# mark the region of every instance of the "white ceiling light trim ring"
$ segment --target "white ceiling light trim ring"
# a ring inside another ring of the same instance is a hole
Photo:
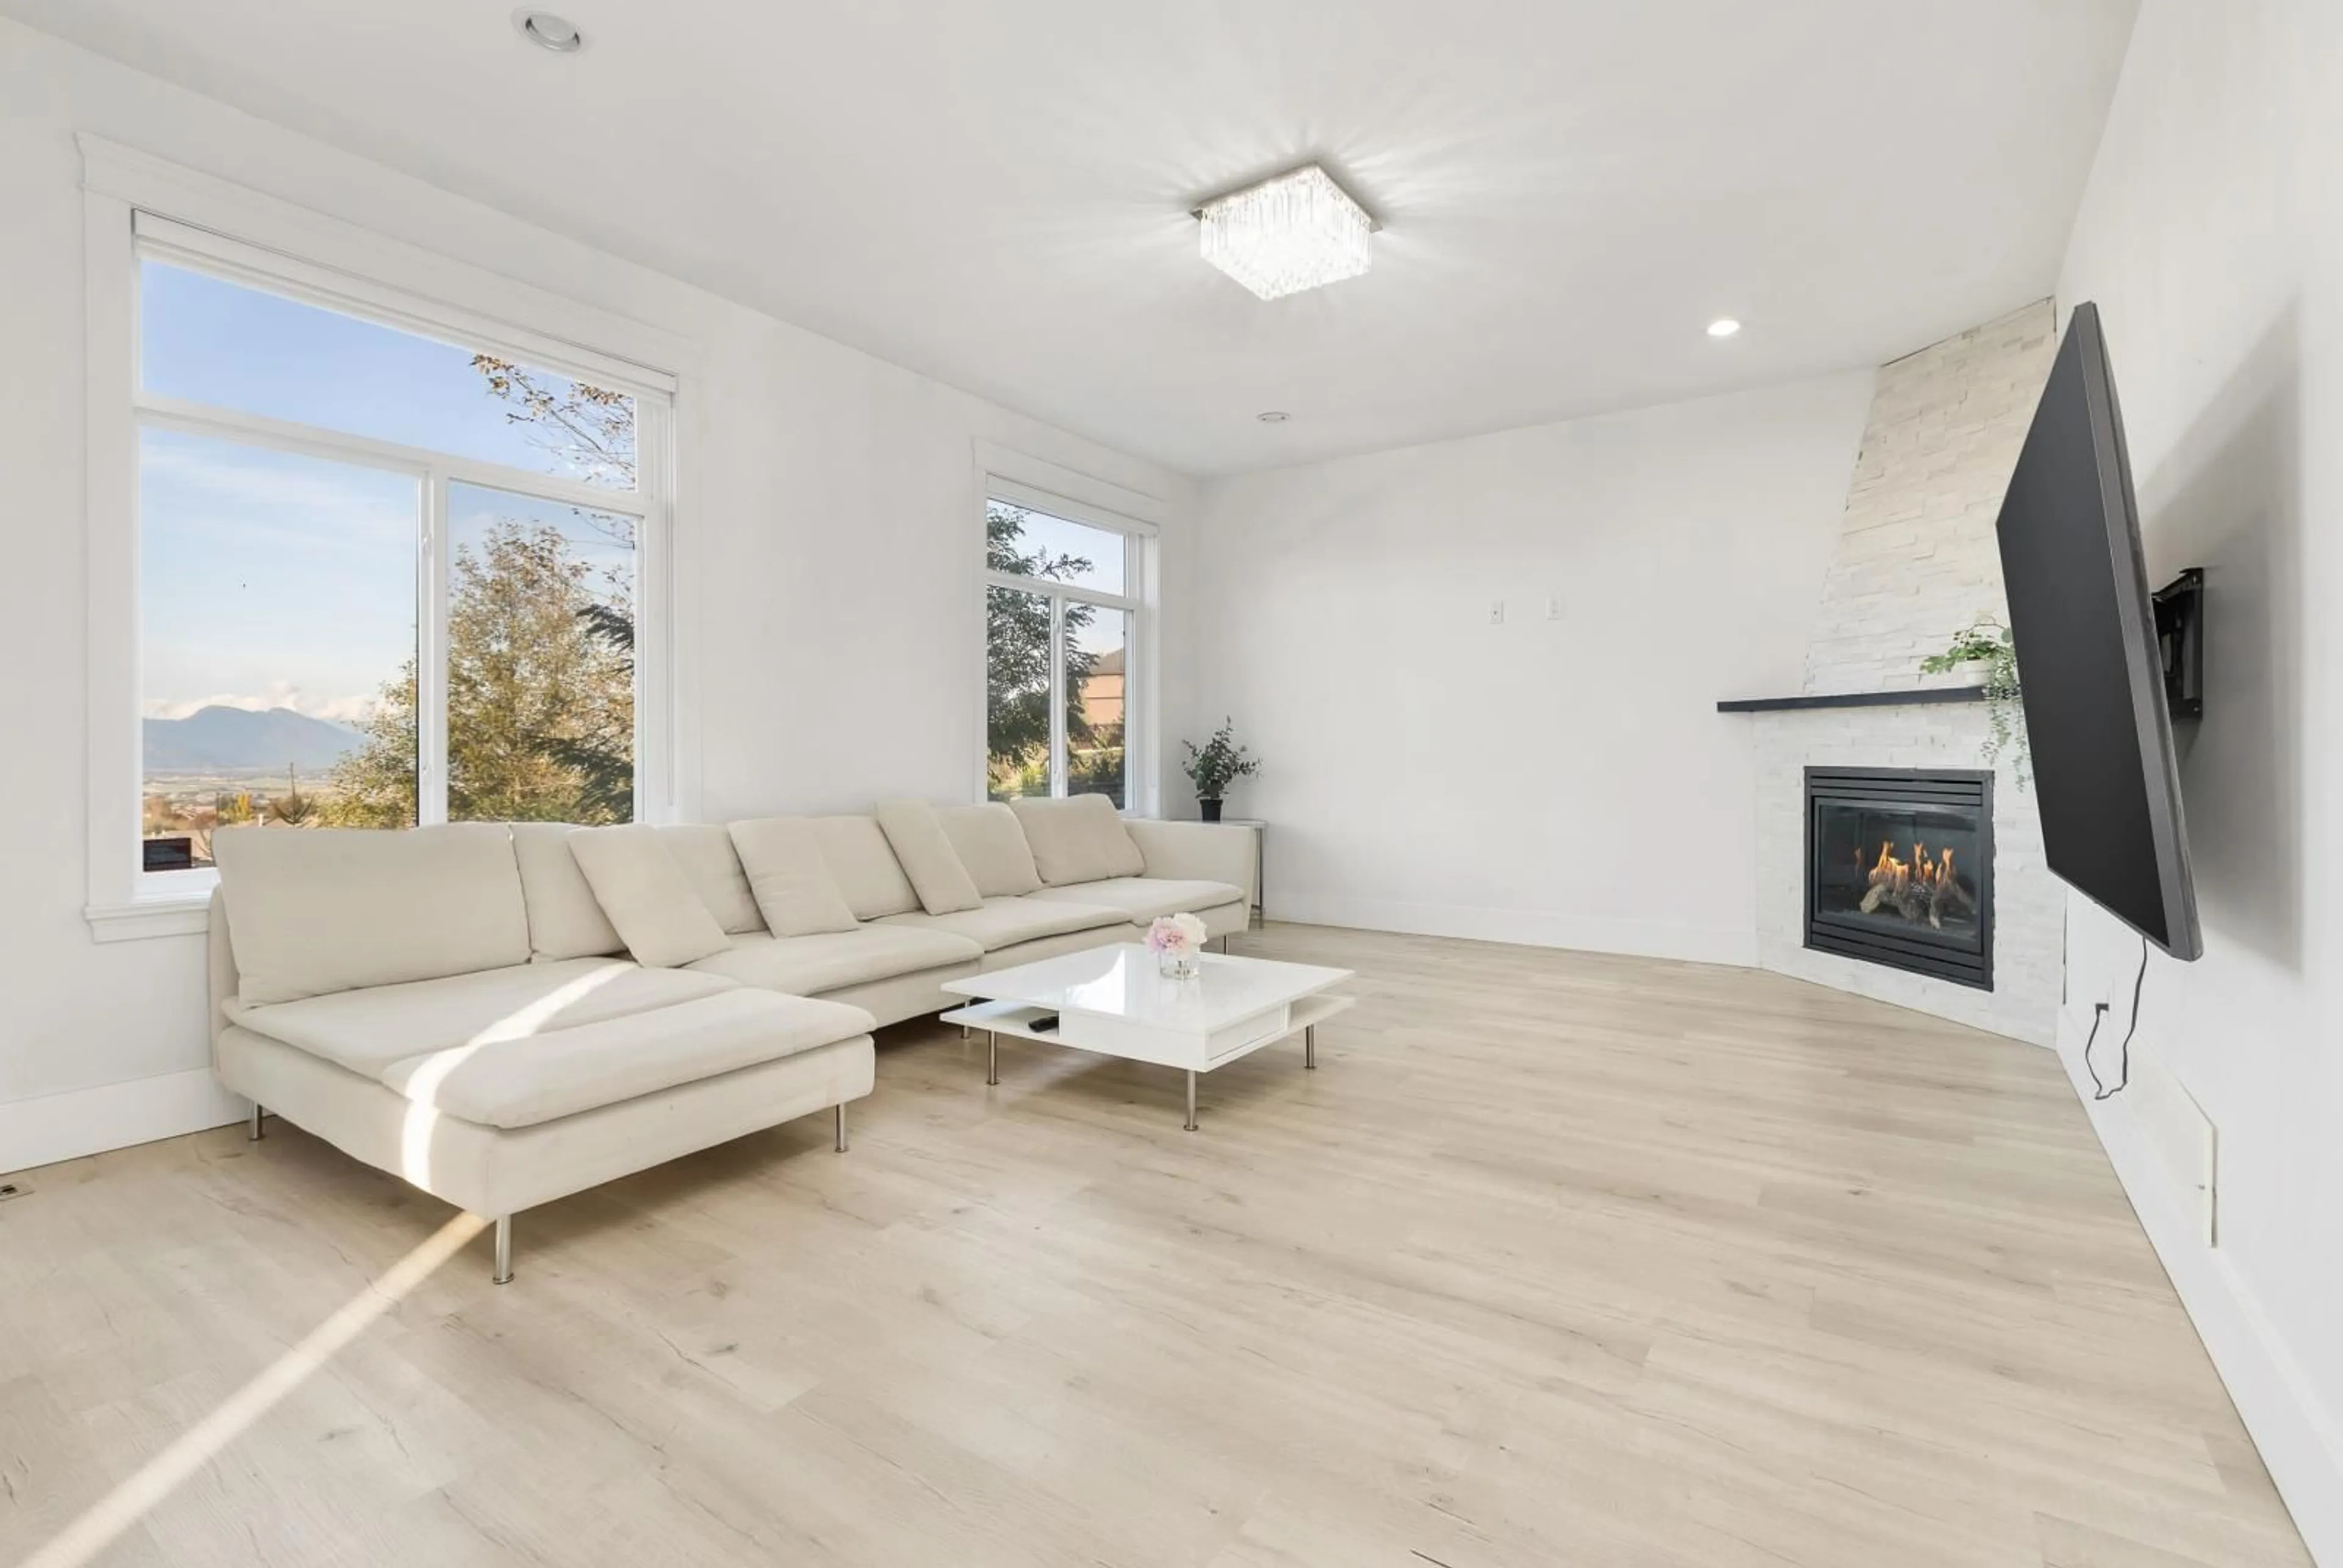
[[[1207,202],[1198,208],[1201,257],[1266,301],[1365,274],[1371,268],[1373,220],[1319,165],[1311,164]]]

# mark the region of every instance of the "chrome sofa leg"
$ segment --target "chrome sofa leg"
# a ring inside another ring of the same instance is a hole
[[[263,1106],[256,1101],[250,1108],[248,1125],[248,1140],[252,1141],[261,1141],[265,1134],[264,1121],[266,1113]]]
[[[505,1214],[495,1221],[494,1249],[495,1259],[492,1282],[498,1285],[508,1284],[513,1277],[511,1256],[512,1232],[512,1217]]]
[[[846,1152],[849,1148],[846,1107],[842,1101],[834,1108],[835,1124],[835,1150],[839,1152]]]

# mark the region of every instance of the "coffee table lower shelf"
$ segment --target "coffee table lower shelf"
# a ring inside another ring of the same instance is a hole
[[[1141,1054],[1127,1047],[1112,1048],[1087,1042],[1079,1037],[1081,1015],[1030,1003],[1003,1000],[980,1000],[940,1014],[941,1020],[988,1033],[987,1085],[999,1084],[998,1039],[1003,1035],[1184,1069],[1186,1081],[1186,1131],[1197,1131],[1196,1089],[1197,1076],[1300,1033],[1304,1040],[1304,1069],[1315,1070],[1315,1028],[1321,1022],[1352,1007],[1355,998],[1317,993],[1295,1000],[1287,1007],[1284,1025],[1210,1060],[1201,1058],[1202,1042],[1198,1040],[1196,1060],[1187,1060],[1176,1045],[1187,1037],[1166,1037],[1164,1051]],[[1032,1027],[1037,1021],[1054,1016],[1060,1020],[1058,1027],[1045,1031]],[[1065,1033],[1068,1018],[1076,1020],[1075,1034]]]

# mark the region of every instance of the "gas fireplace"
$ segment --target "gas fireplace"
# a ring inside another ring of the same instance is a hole
[[[1992,990],[1992,774],[1979,770],[1806,769],[1807,825],[1805,947]]]

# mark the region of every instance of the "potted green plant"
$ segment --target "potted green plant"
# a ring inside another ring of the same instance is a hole
[[[1224,789],[1234,779],[1256,773],[1260,762],[1232,739],[1232,720],[1227,720],[1201,747],[1190,739],[1182,742],[1188,757],[1183,768],[1194,787],[1202,819],[1211,823],[1221,819]]]
[[[1986,763],[1994,766],[2005,749],[2011,753],[2016,783],[2023,791],[2030,779],[2030,759],[2012,631],[1995,616],[1982,611],[1970,626],[1958,632],[1946,650],[1924,659],[1919,668],[1926,675],[1966,670],[1975,675],[1983,689],[1988,721],[1988,734],[1982,751]]]

